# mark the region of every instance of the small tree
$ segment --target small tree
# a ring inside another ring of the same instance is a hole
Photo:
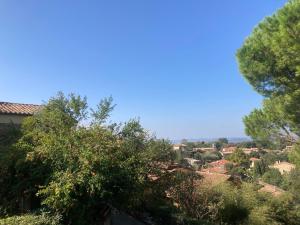
[[[244,167],[248,167],[249,165],[249,157],[244,153],[242,149],[238,148],[228,157],[228,161],[229,160],[232,162]]]
[[[277,169],[272,168],[268,170],[262,177],[263,181],[270,184],[280,187],[281,186],[283,182],[283,178],[281,174],[278,169]]]
[[[87,110],[87,99],[73,94],[66,96],[60,92],[56,97],[52,98],[45,104],[40,112],[32,117],[25,119],[22,130],[22,136],[14,147],[16,152],[20,153],[20,160],[11,162],[14,169],[15,186],[9,186],[1,182],[1,189],[5,187],[16,187],[17,193],[22,195],[23,193],[37,195],[42,204],[53,211],[62,214],[67,223],[84,225],[97,223],[99,216],[99,212],[104,205],[108,204],[120,209],[133,210],[141,209],[145,202],[144,193],[150,186],[148,175],[159,177],[164,169],[173,161],[174,157],[170,143],[164,140],[158,140],[143,129],[138,120],[132,120],[120,125],[107,123],[108,118],[114,106],[111,98],[102,100],[95,111],[89,114]],[[84,127],[82,123],[89,115],[92,122]]]
[[[266,165],[265,161],[261,159],[262,160],[259,160],[254,162],[253,173],[254,177],[260,177],[268,170],[268,166]]]

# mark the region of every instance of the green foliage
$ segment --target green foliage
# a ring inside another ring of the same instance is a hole
[[[31,214],[27,214],[20,216],[15,216],[2,219],[0,219],[0,225],[58,225],[62,224],[60,222],[61,218],[57,215],[53,216],[47,213],[43,213],[39,215]]]
[[[298,225],[299,223],[299,215],[300,217],[299,205],[296,205],[294,200],[292,196],[288,194],[286,194],[276,198],[271,198],[268,202],[268,215],[270,219],[277,222],[277,224],[281,224]]]
[[[226,163],[225,166],[225,168],[228,174],[236,178],[242,179],[247,178],[247,170],[245,168],[238,165],[234,165],[233,163]]]
[[[244,182],[237,186],[227,182],[214,187],[207,186],[202,184],[195,186],[195,181],[192,176],[182,174],[181,177],[185,176],[189,176],[191,179],[185,179],[172,189],[171,196],[175,197],[176,202],[178,203],[184,214],[183,218],[188,217],[192,220],[198,221],[203,219],[214,224],[237,224],[254,225],[291,224],[299,224],[299,207],[296,203],[294,198],[289,194],[283,195],[280,197],[274,198],[270,195],[266,193],[258,192],[259,185]]]
[[[212,143],[204,142],[205,141],[197,142],[191,142],[184,139],[183,141],[182,139],[182,143],[186,145],[186,149],[189,151],[192,151],[193,148],[204,148],[211,147],[212,145]]]
[[[37,163],[31,164],[26,159],[26,147],[28,148],[31,146],[25,146],[21,149],[17,143],[22,134],[19,129],[12,127],[0,138],[0,200],[0,216],[13,214],[28,210],[29,208],[33,208],[39,207],[39,201],[37,201],[35,194],[38,188],[38,185],[42,185],[49,175],[48,169],[45,165]]]
[[[224,144],[228,144],[229,142],[227,138],[220,138],[219,137],[218,142]]]
[[[260,153],[256,151],[252,151],[251,153],[250,151],[249,157],[252,158],[252,157],[255,158],[260,158],[261,156],[261,154]]]
[[[253,173],[254,177],[260,177],[268,170],[268,166],[262,158],[261,160],[257,161],[254,162]]]
[[[277,161],[287,161],[288,157],[286,153],[280,153],[270,152],[265,154],[261,157],[268,166],[273,164]]]
[[[298,143],[295,145],[294,146],[292,150],[289,154],[288,156],[289,160],[295,164],[296,164],[297,167],[300,168],[300,143]]]
[[[249,167],[249,157],[244,153],[242,149],[238,148],[228,157],[228,161],[229,159],[230,161],[239,165],[247,167],[248,165]]]
[[[105,100],[100,103],[97,110],[89,114],[87,108],[86,98],[73,95],[65,96],[61,93],[49,101],[38,114],[25,120],[21,131],[12,130],[8,138],[1,139],[0,152],[0,203],[1,217],[17,214],[25,211],[29,212],[42,207],[49,209],[52,214],[30,214],[18,217],[15,216],[0,220],[0,224],[57,225],[61,220],[56,214],[62,215],[62,223],[76,225],[90,225],[99,223],[99,213],[104,205],[110,205],[119,209],[135,213],[139,215],[146,211],[152,213],[153,219],[159,224],[294,224],[299,215],[296,209],[299,196],[298,172],[293,172],[282,182],[291,193],[291,197],[274,202],[270,196],[257,192],[257,186],[251,184],[243,183],[236,186],[225,184],[221,187],[206,186],[195,172],[189,169],[172,172],[166,170],[172,163],[176,155],[168,141],[158,140],[143,129],[138,120],[131,120],[123,124],[111,124],[107,122],[113,106],[111,98]],[[245,173],[248,165],[248,156],[239,148],[230,158],[234,164],[231,169],[233,175]],[[220,159],[219,152],[197,155],[204,161]],[[83,126],[85,118],[90,118],[92,122]],[[278,182],[269,175],[270,183]],[[150,177],[158,178],[153,181]],[[166,199],[166,192],[170,198]],[[281,205],[285,206],[288,210],[284,209]],[[272,153],[269,158],[273,159]],[[177,203],[178,208],[173,206]]]
[[[238,51],[237,56],[241,72],[251,85],[260,93],[267,98],[264,101],[263,108],[254,110],[250,115],[245,117],[244,121],[246,128],[246,133],[255,140],[267,146],[278,147],[283,147],[287,142],[294,143],[300,131],[300,97],[300,68],[299,64],[300,60],[300,43],[299,39],[300,35],[299,31],[300,11],[300,4],[299,0],[290,0],[283,8],[277,11],[274,15],[267,17],[257,26]]]
[[[290,0],[285,6],[272,16],[265,18],[254,30],[251,36],[247,38],[242,48],[238,50],[237,54],[240,70],[255,89],[264,95],[270,95],[274,93],[282,93],[291,92],[295,90],[299,90],[299,86],[300,82],[299,78],[300,70],[299,64],[300,58],[299,53],[300,48],[299,39],[300,35],[299,31],[300,9],[300,4],[298,0]]]
[[[15,212],[6,205],[11,202],[11,208],[17,208],[19,195],[22,201],[25,196],[30,204],[32,196],[37,200],[37,207],[41,204],[56,212],[61,213],[66,221],[73,224],[94,224],[99,216],[99,211],[104,204],[109,204],[120,209],[132,210],[140,208],[144,201],[144,192],[149,186],[148,174],[160,176],[162,171],[174,158],[170,143],[164,140],[158,140],[148,134],[141,126],[138,120],[131,120],[121,125],[110,124],[104,125],[113,107],[111,98],[101,101],[96,111],[88,115],[86,99],[72,94],[66,97],[60,92],[56,97],[52,98],[48,102],[38,114],[24,120],[21,138],[5,152],[1,160],[11,159],[5,164],[8,169],[1,171],[1,191],[4,201],[0,208],[3,214]],[[89,115],[93,122],[87,126],[80,125]],[[8,180],[12,183],[5,184]]]
[[[203,160],[203,154],[198,152],[195,153],[193,158],[197,159],[198,160]]]
[[[109,118],[111,112],[112,112],[116,105],[113,105],[113,98],[110,96],[109,98],[105,98],[102,100],[100,102],[97,106],[97,110],[96,111],[92,110],[92,115],[94,119],[94,123],[96,123],[101,124],[105,122],[107,118]]]
[[[262,204],[256,206],[251,212],[249,216],[248,223],[245,224],[254,225],[274,225],[288,224],[295,225],[299,224],[299,210],[293,199],[290,195],[283,195],[277,198],[273,198],[265,196],[267,198],[261,198],[263,200]]]
[[[205,186],[201,186],[197,185],[200,181],[200,177],[194,173],[189,172],[185,173],[177,173],[176,175],[174,184],[170,190],[170,195],[174,200],[187,218],[199,220],[204,220],[213,221],[217,220],[218,211],[221,205],[220,195],[215,191]]]
[[[278,169],[270,168],[272,169],[270,169],[265,173],[264,174],[262,177],[263,181],[270,184],[280,187],[281,186],[283,182],[283,178],[281,174]]]
[[[206,162],[210,162],[218,160],[222,158],[222,157],[219,152],[208,152],[201,154],[201,157],[204,163]]]
[[[234,176],[232,177],[236,177],[240,179],[244,179],[243,180],[247,178],[248,177],[248,173],[246,169],[243,167],[239,166],[235,166],[230,170],[228,171],[229,175]]]
[[[224,145],[228,144],[229,142],[227,138],[219,138],[215,143],[215,147],[218,148],[216,149],[220,151]]]
[[[238,142],[237,147],[242,148],[253,148],[257,147],[257,143],[254,141],[246,141],[244,142],[239,143]]]
[[[231,171],[234,167],[233,163],[226,163],[225,166],[226,171]]]
[[[300,174],[300,170],[298,169],[294,169],[289,173],[284,175],[284,182],[282,186],[284,189],[289,191],[294,197],[298,204],[300,203],[300,178],[299,180]]]
[[[226,224],[239,224],[256,225],[291,224],[299,224],[299,206],[295,204],[295,202],[292,196],[288,194],[285,194],[279,197],[274,198],[266,193],[257,192],[257,186],[253,184],[249,183],[244,183],[239,187],[234,187],[230,185],[225,183],[217,188],[222,197],[222,205],[221,210],[219,215],[220,221]]]
[[[265,99],[262,109],[256,109],[243,119],[245,126],[245,130],[246,134],[252,137],[256,142],[265,147],[276,149],[282,149],[287,145],[294,142],[294,135],[291,130],[294,125],[288,120],[283,108],[284,103],[285,99],[277,97],[270,99]]]
[[[256,207],[262,204],[260,195],[257,191],[256,187],[252,184],[244,183],[239,187],[234,186],[229,183],[225,183],[215,188],[221,194],[222,198],[222,204],[219,215],[219,220],[226,224],[247,224],[251,213]]]
[[[204,163],[215,161],[221,159],[222,157],[221,153],[217,151],[213,151],[215,152],[207,152],[203,153],[197,152],[193,155],[193,159],[194,158],[198,160],[201,160],[202,164],[206,164]]]

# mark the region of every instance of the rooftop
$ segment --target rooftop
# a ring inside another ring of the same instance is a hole
[[[41,107],[41,105],[29,104],[14,103],[6,102],[0,102],[0,114],[9,114],[26,115],[32,115],[38,111]]]
[[[259,161],[261,159],[253,157],[252,157],[248,160],[253,161]]]
[[[295,168],[295,165],[291,163],[284,161],[281,162],[279,161],[275,162],[271,167],[276,168],[291,169]]]
[[[279,196],[283,194],[284,192],[285,194],[285,191],[278,187],[270,184],[264,183],[266,182],[259,181],[259,184],[262,185],[262,188],[259,189],[259,192],[268,192],[274,196],[277,197],[275,196]]]
[[[230,163],[230,161],[223,159],[215,161],[214,161],[210,163],[209,164],[209,165],[214,167],[219,166],[223,166],[227,163]]]
[[[230,153],[234,152],[237,148],[238,147],[232,146],[231,147],[227,147],[222,149],[222,152],[225,153]]]
[[[210,168],[202,169],[201,172],[209,173],[220,174],[226,174],[227,172],[227,170],[223,167],[208,167]]]

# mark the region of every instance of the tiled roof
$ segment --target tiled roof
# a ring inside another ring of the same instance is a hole
[[[259,184],[263,186],[263,187],[258,190],[261,192],[268,192],[272,194],[274,196],[279,196],[283,194],[284,192],[285,194],[285,191],[278,187],[261,181],[259,181]]]
[[[226,174],[227,172],[226,168],[224,167],[208,167],[210,168],[202,169],[203,172],[211,173]]]
[[[213,167],[218,166],[222,166],[226,164],[226,163],[230,163],[230,161],[223,159],[215,161],[214,161],[208,164],[211,166],[215,166]]]
[[[234,152],[237,148],[238,147],[233,147],[235,146],[231,147],[223,148],[222,151],[224,153],[230,153]]]
[[[276,163],[268,167],[279,169],[280,172],[281,170],[281,173],[288,172],[289,172],[296,167],[295,166],[295,165],[288,162],[276,162]]]
[[[41,107],[41,105],[27,104],[14,103],[6,102],[0,102],[0,114],[10,114],[27,115],[32,115],[38,111]]]

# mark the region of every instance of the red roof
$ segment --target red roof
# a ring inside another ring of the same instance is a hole
[[[0,102],[0,114],[10,114],[27,115],[32,115],[38,111],[41,107],[40,105],[28,104],[13,103],[5,102]]]
[[[253,157],[249,159],[251,160],[249,161],[256,161],[260,160],[260,159]]]
[[[209,165],[214,167],[221,166],[225,165],[226,163],[230,163],[230,161],[223,159],[221,160],[219,160],[209,163]]]
[[[202,169],[201,172],[211,173],[226,174],[227,172],[227,170],[223,167],[209,167],[211,168]]]

